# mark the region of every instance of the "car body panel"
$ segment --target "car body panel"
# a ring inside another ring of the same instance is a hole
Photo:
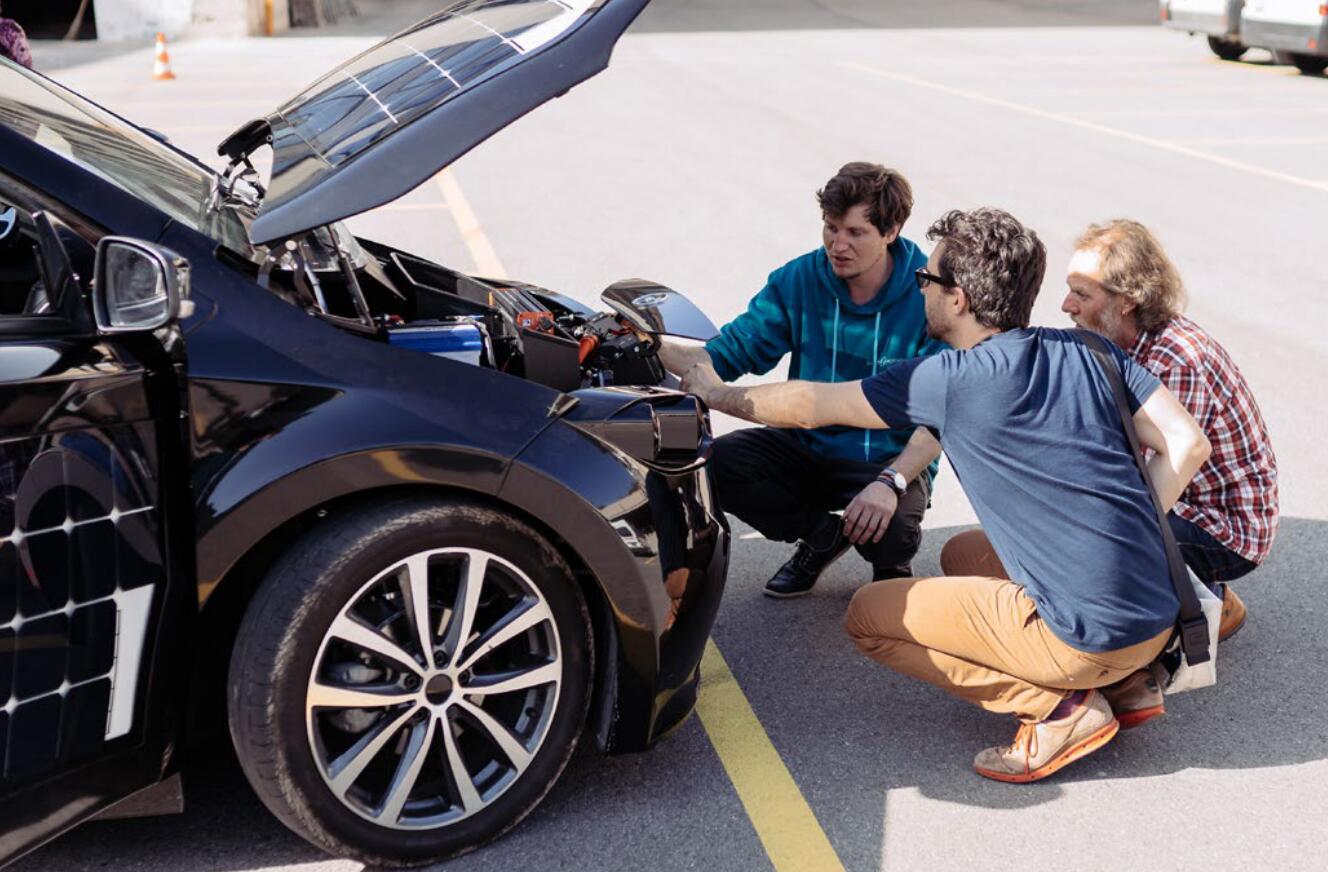
[[[1324,15],[1324,5],[1312,2],[1288,2],[1284,0],[1250,0],[1246,3],[1241,20],[1241,38],[1246,44],[1275,51],[1315,56],[1328,56],[1328,15]]]
[[[669,706],[676,694],[689,701],[695,691],[701,654],[723,591],[729,555],[729,533],[724,516],[714,504],[706,477],[692,473],[673,477],[652,471],[569,424],[561,422],[543,432],[516,460],[498,497],[546,521],[595,571],[615,618],[619,664],[601,664],[600,674],[613,676],[615,711],[600,713],[596,733],[602,748],[615,752],[644,750],[689,712],[692,705]],[[567,457],[578,457],[577,464],[566,463]]]
[[[1241,11],[1245,0],[1161,0],[1162,24],[1168,28],[1193,33],[1199,33],[1220,38],[1237,37],[1240,32]]]
[[[178,522],[181,489],[165,482],[183,483],[178,444],[178,404],[170,363],[155,340],[64,337],[38,341],[6,336],[0,342],[0,570],[0,694],[14,703],[0,712],[0,821],[0,859],[19,854],[158,778],[167,765],[177,726],[179,642],[193,615],[188,557],[168,544]]]
[[[705,341],[713,338],[719,333],[712,321],[693,303],[683,295],[658,283],[641,279],[626,279],[614,283],[601,294],[601,300],[639,330],[656,335],[669,335]]]

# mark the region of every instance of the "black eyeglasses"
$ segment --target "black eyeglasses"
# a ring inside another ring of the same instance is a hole
[[[924,268],[915,269],[915,278],[917,285],[920,290],[924,290],[930,283],[935,283],[945,288],[953,287],[955,282],[929,272]]]

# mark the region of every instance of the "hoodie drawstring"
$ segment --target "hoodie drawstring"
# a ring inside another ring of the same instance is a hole
[[[872,372],[873,376],[877,375],[878,367],[879,339],[879,335],[881,312],[877,311],[875,318],[873,337]],[[864,461],[870,461],[871,457],[871,435],[872,431],[869,429],[864,429]]]
[[[832,332],[831,384],[837,380],[837,361],[838,339],[840,316],[840,302],[836,297],[835,304],[836,305]]]

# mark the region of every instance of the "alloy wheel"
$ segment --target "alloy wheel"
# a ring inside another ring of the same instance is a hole
[[[326,786],[343,805],[376,825],[411,831],[446,826],[483,811],[520,779],[540,749],[556,711],[564,668],[557,625],[544,595],[523,571],[496,554],[472,548],[443,548],[416,553],[387,567],[358,590],[325,631],[307,687],[305,713],[310,748]]]

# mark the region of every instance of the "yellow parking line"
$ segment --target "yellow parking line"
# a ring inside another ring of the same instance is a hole
[[[701,666],[701,682],[697,713],[769,857],[777,872],[800,870],[831,872],[844,868],[816,818],[762,726],[714,642],[708,640]]]
[[[697,708],[698,717],[723,766],[776,872],[843,872],[844,867],[714,642],[708,639],[701,664],[701,683]],[[506,272],[450,169],[435,177],[479,272],[489,277],[504,277]]]
[[[451,210],[464,242],[471,254],[478,274],[482,276],[497,278],[506,277],[506,273],[479,221],[450,169],[445,169],[435,177],[446,203]]]
[[[1103,125],[1070,115],[1041,109],[977,92],[951,86],[902,73],[897,73],[850,61],[838,63],[841,67],[871,74],[903,83],[925,88],[1076,127],[1225,167],[1315,190],[1328,191],[1328,184],[1318,180],[1308,179],[1260,166],[1205,152],[1163,140]]]
[[[1269,62],[1231,61],[1225,61],[1215,57],[1205,59],[1211,65],[1250,71],[1255,71],[1285,76],[1300,76],[1299,72],[1295,67],[1288,65],[1279,65]]]

